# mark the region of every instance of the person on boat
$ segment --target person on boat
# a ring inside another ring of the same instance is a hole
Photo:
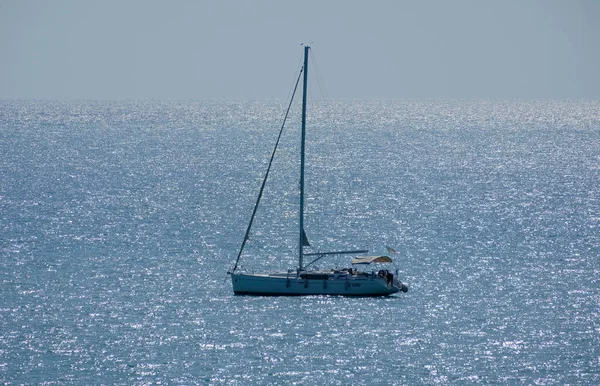
[[[386,279],[387,283],[391,283],[393,280],[393,275],[392,273],[388,271],[386,275]]]

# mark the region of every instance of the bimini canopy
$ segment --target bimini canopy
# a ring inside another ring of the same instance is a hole
[[[360,256],[362,257],[357,257],[352,259],[352,264],[363,264],[367,265],[373,263],[392,263],[392,259],[388,256]]]

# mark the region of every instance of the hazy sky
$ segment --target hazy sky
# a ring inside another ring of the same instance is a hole
[[[500,98],[587,98],[600,99],[600,0],[577,1],[529,0],[417,1],[282,1],[174,1],[0,0],[0,98],[75,99],[253,99],[286,98],[302,54],[301,42],[312,42],[313,53],[332,99]]]

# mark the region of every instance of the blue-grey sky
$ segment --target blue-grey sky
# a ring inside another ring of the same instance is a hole
[[[448,1],[346,1],[342,0],[274,1],[261,0],[185,1],[0,0],[0,98],[39,99],[265,99],[286,97],[302,54],[300,42],[312,42],[313,53],[332,99],[507,98],[550,98],[555,99],[600,98],[600,1],[511,0],[495,1],[466,0]]]

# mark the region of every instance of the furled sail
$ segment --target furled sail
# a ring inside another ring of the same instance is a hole
[[[303,229],[303,239],[302,243],[304,247],[310,247],[310,244],[306,235],[305,231]]]

